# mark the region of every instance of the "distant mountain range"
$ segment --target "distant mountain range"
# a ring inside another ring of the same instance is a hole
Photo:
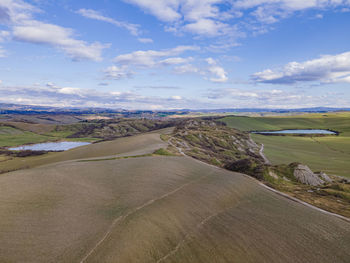
[[[350,108],[317,107],[309,108],[285,109],[256,108],[235,108],[213,109],[204,109],[194,110],[190,109],[172,110],[155,111],[149,110],[130,110],[120,109],[98,108],[81,108],[59,107],[42,106],[26,105],[14,104],[0,103],[0,114],[87,114],[120,113],[124,115],[130,113],[134,114],[137,113],[164,113],[165,115],[174,114],[182,114],[191,112],[216,113],[222,113],[235,112],[239,113],[256,112],[258,113],[263,112],[288,113],[289,112],[313,112],[317,113],[337,111],[350,111]]]
[[[286,109],[280,109],[260,108],[236,108],[216,109],[209,109],[193,110],[189,110],[187,111],[196,112],[213,112],[217,113],[238,112],[274,112],[278,113],[299,112],[311,112],[320,113],[324,112],[343,111],[350,111],[350,108],[342,108],[322,107],[314,107],[310,108],[306,108]]]

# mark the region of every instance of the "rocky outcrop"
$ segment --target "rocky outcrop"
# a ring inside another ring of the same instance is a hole
[[[274,179],[278,179],[279,178],[277,174],[274,172],[270,170],[269,170],[268,174],[269,172],[269,176],[273,177]]]
[[[334,181],[327,175],[327,174],[323,172],[321,172],[317,173],[317,174],[320,178],[326,182],[330,183]]]
[[[313,186],[317,186],[321,185],[325,183],[325,180],[321,179],[321,177],[320,177],[311,171],[311,170],[308,166],[300,164],[299,164],[295,167],[294,172],[294,177],[301,183]]]

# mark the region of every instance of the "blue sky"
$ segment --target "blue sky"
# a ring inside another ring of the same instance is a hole
[[[100,1],[0,0],[0,102],[41,105],[81,107],[105,107],[130,109],[233,108],[253,107],[258,108],[291,108],[325,106],[340,107],[350,107],[350,0],[197,0],[106,0]]]

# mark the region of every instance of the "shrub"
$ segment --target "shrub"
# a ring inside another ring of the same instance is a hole
[[[152,154],[160,155],[169,156],[174,155],[172,154],[166,150],[162,148],[159,149],[153,152],[155,153]]]

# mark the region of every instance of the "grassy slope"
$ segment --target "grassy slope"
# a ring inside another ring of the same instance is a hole
[[[46,141],[50,140],[49,139],[48,137],[43,135],[34,133],[29,131],[22,131],[22,130],[7,126],[0,126],[0,147],[11,146],[15,146],[24,144],[29,143],[38,143]]]
[[[322,170],[328,173],[350,177],[350,162],[348,161],[350,157],[350,113],[330,113],[326,114],[311,114],[295,117],[291,116],[279,117],[257,117],[253,118],[245,117],[227,117],[222,119],[231,127],[247,131],[252,130],[267,130],[316,128],[323,129],[332,129],[340,132],[340,136],[330,136],[310,138],[311,137],[274,136],[252,135],[253,139],[258,142],[265,144],[264,152],[268,158],[274,164],[288,163],[296,161],[304,163],[308,165],[314,170]]]
[[[350,135],[350,127],[349,122],[350,116],[350,112],[343,112],[341,113],[313,114],[308,114],[296,116],[287,116],[265,117],[240,117],[236,116],[232,117],[226,117],[220,120],[224,121],[230,126],[242,130],[246,131],[257,130],[268,130],[291,129],[305,129],[310,128],[331,129],[335,130],[340,131],[345,135]]]
[[[203,164],[186,157],[145,157],[85,163],[73,161],[53,164],[47,166],[19,171],[0,176],[0,200],[7,200],[0,205],[0,262],[79,262],[99,242],[106,232],[111,230],[104,241],[91,254],[85,262],[263,262],[307,262],[349,262],[350,254],[348,247],[350,243],[350,232],[349,223],[309,208],[274,194],[258,185],[253,179],[234,173]]]

